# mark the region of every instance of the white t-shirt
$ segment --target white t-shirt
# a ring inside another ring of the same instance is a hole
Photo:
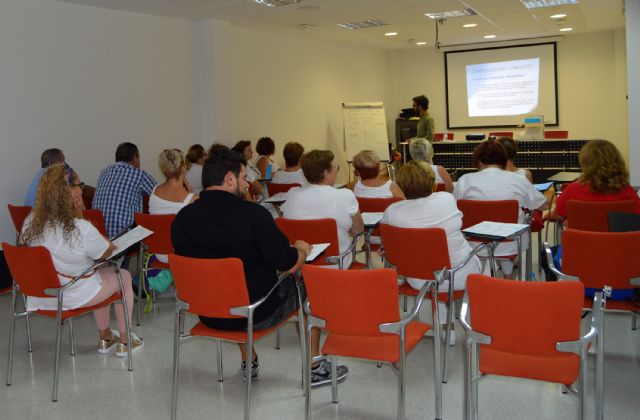
[[[194,195],[193,193],[189,193],[182,202],[177,202],[166,200],[155,194],[156,186],[149,198],[149,214],[156,215],[176,214],[185,206],[191,203]],[[168,256],[164,254],[156,254],[156,258],[163,263],[168,263]]]
[[[485,200],[517,200],[520,206],[518,223],[524,223],[524,214],[521,208],[536,209],[545,204],[546,198],[524,177],[518,174],[497,168],[489,167],[475,173],[466,174],[459,178],[455,187],[453,194],[456,199]],[[515,242],[500,243],[494,255],[512,255],[517,253],[517,247]],[[528,238],[523,235],[522,248],[525,251],[528,247]]]
[[[335,219],[337,224],[339,249],[340,253],[347,251],[351,242],[350,230],[352,226],[353,218],[359,211],[358,203],[353,192],[348,189],[336,189],[332,186],[311,184],[304,187],[294,187],[288,191],[286,202],[282,205],[281,209],[285,218],[303,220],[329,218]],[[343,268],[347,268],[351,265],[352,259],[350,255],[345,258]]]
[[[358,180],[353,190],[356,197],[371,198],[389,198],[393,196],[391,189],[392,181],[388,180],[385,184],[377,187],[370,187],[365,185],[359,180]]]
[[[444,183],[444,181],[440,175],[438,171],[439,166],[438,165],[430,164],[430,166],[435,176],[435,182],[436,184],[440,183]]]
[[[30,246],[44,246],[50,251],[56,272],[73,277],[80,274],[94,264],[96,260],[102,256],[110,244],[89,221],[81,219],[75,219],[75,230],[68,241],[64,239],[62,227],[46,227],[41,238]],[[64,291],[63,298],[63,310],[75,309],[83,306],[92,299],[100,291],[101,285],[99,272],[95,272],[92,276],[79,280]],[[57,298],[27,297],[27,310],[32,311],[39,309],[44,310],[57,310]],[[58,275],[61,286],[67,285],[72,279]],[[31,214],[24,223],[23,232],[27,229],[31,219]]]
[[[305,177],[301,168],[293,172],[288,172],[284,170],[277,171],[273,177],[272,183],[281,184],[288,184],[297,183],[303,186],[309,185]]]
[[[192,189],[195,194],[199,194],[203,190],[202,177],[202,172],[203,166],[198,164],[193,163],[189,169],[186,173],[186,177],[188,182]]]
[[[387,208],[383,215],[382,222],[393,226],[405,228],[443,228],[446,234],[450,261],[452,267],[462,264],[468,256],[472,249],[460,231],[462,224],[462,214],[458,209],[454,198],[451,194],[444,192],[436,192],[427,197],[417,199],[405,200],[394,203]],[[459,290],[464,289],[467,275],[473,273],[480,273],[480,261],[475,258],[462,269],[456,273],[454,289]],[[422,281],[417,282],[413,280],[432,280],[430,279],[416,279],[408,278],[408,282],[415,288],[419,289],[423,285]]]

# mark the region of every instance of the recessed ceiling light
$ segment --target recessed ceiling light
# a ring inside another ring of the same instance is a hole
[[[560,14],[555,14],[550,16],[550,18],[554,19],[558,19],[565,18],[567,15],[563,13],[558,13]]]
[[[388,36],[395,36],[399,34],[396,32],[388,32],[383,35]]]
[[[427,43],[428,42],[421,41],[420,42],[416,42],[416,45],[423,46],[421,45],[426,45]]]
[[[574,29],[571,27],[566,27],[564,28],[560,28],[559,31],[564,32],[571,31]]]
[[[491,39],[496,37],[496,35],[491,34],[489,35],[485,35],[484,38],[487,39]]]
[[[478,25],[475,23],[470,23],[468,24],[464,24],[463,27],[466,28],[476,27]]]
[[[546,7],[550,7],[566,5],[577,4],[579,0],[520,0],[528,9],[532,9]]]

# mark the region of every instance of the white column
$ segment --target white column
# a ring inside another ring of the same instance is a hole
[[[631,183],[634,185],[640,185],[640,0],[625,0],[626,14],[626,41],[627,63],[628,105],[628,127],[629,161],[631,177]]]

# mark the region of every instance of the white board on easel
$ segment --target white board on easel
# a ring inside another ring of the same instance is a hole
[[[389,161],[389,145],[384,106],[382,102],[369,102],[365,103],[342,103],[343,113],[344,139],[347,158],[350,162],[354,155],[363,150],[373,150],[379,156],[382,161]]]

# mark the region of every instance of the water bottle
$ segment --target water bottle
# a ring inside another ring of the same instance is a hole
[[[265,179],[271,179],[272,171],[272,164],[270,163],[269,162],[266,168],[265,175]]]
[[[448,131],[446,127],[444,130],[443,137],[443,141],[447,141],[448,139]]]

